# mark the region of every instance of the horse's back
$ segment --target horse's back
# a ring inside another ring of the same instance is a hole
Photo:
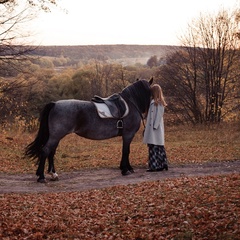
[[[68,99],[70,100],[60,100],[56,102],[52,112],[52,116],[58,117],[70,119],[71,118],[75,118],[80,112],[88,110],[89,112],[89,110],[93,111],[93,105],[91,102],[82,100]]]
[[[51,111],[49,117],[49,129],[55,132],[61,132],[62,134],[74,132],[79,122],[79,120],[84,118],[86,112],[90,113],[94,111],[94,107],[92,103],[90,101],[78,100],[74,99],[71,99],[67,100],[60,100],[56,102],[54,107]]]
[[[75,133],[85,138],[98,140],[103,139],[107,139],[118,135],[118,130],[114,119],[103,119],[99,117],[96,107],[93,103],[89,101],[79,100],[71,99],[73,100],[60,100],[55,103],[55,105],[50,114],[49,123],[49,129],[53,136],[57,136],[57,138],[61,138],[70,133]]]

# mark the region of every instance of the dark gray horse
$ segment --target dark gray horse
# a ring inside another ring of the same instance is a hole
[[[53,179],[58,179],[58,175],[55,171],[54,164],[54,156],[60,140],[68,134],[73,133],[86,138],[96,140],[108,139],[118,136],[122,136],[123,143],[122,148],[122,155],[120,167],[123,176],[134,172],[129,161],[130,145],[135,134],[139,130],[143,113],[147,112],[150,102],[151,95],[150,86],[153,82],[153,78],[149,81],[145,80],[139,80],[122,90],[119,95],[127,104],[129,112],[126,116],[121,119],[121,125],[119,129],[119,119],[113,118],[101,118],[98,113],[94,103],[92,101],[74,100],[62,100],[55,102],[48,103],[42,111],[40,119],[40,126],[35,140],[26,147],[25,155],[29,157],[38,159],[38,168],[35,175],[39,176],[38,182],[45,182],[44,170],[46,158],[48,158],[49,164],[48,169],[48,173],[52,175]]]

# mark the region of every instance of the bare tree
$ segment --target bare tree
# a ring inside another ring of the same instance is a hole
[[[239,17],[239,10],[231,11],[222,10],[216,15],[200,16],[200,18],[190,24],[186,35],[182,37],[183,46],[182,50],[169,57],[167,65],[161,68],[161,75],[170,82],[176,95],[181,103],[183,111],[189,120],[196,123],[201,122],[220,122],[223,116],[223,112],[227,113],[227,101],[231,99],[234,87],[240,79],[239,60],[239,48],[240,44],[239,33],[239,28],[240,24]],[[170,74],[171,71],[174,71],[176,75]]]
[[[31,35],[26,29],[26,23],[33,19],[36,15],[39,10],[40,9],[44,11],[50,11],[50,5],[56,5],[55,0],[22,0],[24,1],[16,0],[0,0],[0,65],[1,71],[7,65],[8,72],[5,74],[10,74],[9,69],[16,70],[22,70],[21,66],[21,62],[27,59],[28,55],[34,48],[27,42],[27,38]]]
[[[197,86],[197,68],[198,64],[196,63],[197,59],[195,55],[189,56],[189,51],[192,51],[193,49],[189,48],[183,48],[170,55],[167,59],[166,64],[162,65],[159,70],[158,75],[161,80],[160,83],[164,89],[165,93],[169,98],[168,102],[170,110],[182,121],[189,121],[193,123],[199,122],[203,122],[203,118],[201,110],[202,106],[200,101],[198,101],[200,94],[201,94]]]
[[[56,5],[56,0],[0,0],[0,111],[1,119],[8,113],[10,113],[9,109],[14,109],[11,105],[11,100],[17,101],[19,103],[21,96],[19,96],[19,89],[25,86],[24,81],[20,78],[16,78],[17,73],[22,73],[26,71],[26,63],[30,58],[30,54],[33,49],[36,49],[26,40],[30,35],[26,28],[26,23],[35,17],[36,17],[39,10],[49,12],[52,6]]]

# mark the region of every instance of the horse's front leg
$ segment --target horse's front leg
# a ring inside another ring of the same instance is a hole
[[[131,141],[123,141],[122,152],[122,160],[121,158],[120,168],[123,176],[129,175],[130,174],[134,172],[134,171],[130,164],[129,159],[130,149],[130,145]]]

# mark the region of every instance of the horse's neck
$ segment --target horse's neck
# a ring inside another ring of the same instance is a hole
[[[127,101],[129,100],[130,101],[135,103],[136,105],[137,101],[136,98],[133,97],[133,93],[130,92],[130,90],[126,89],[119,94]]]
[[[142,113],[140,104],[139,103],[137,96],[129,91],[123,91],[125,92],[121,92],[120,94],[125,100],[125,101],[129,102],[134,105],[134,106],[136,109],[140,114]]]

